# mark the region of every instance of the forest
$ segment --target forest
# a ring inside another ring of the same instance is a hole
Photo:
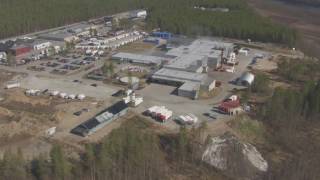
[[[257,118],[263,122],[269,133],[265,136],[268,140],[267,148],[269,153],[276,151],[285,153],[282,157],[281,163],[277,164],[273,170],[269,171],[269,178],[275,179],[279,179],[302,180],[300,179],[316,180],[320,178],[320,171],[319,167],[320,158],[319,154],[320,148],[318,141],[320,135],[319,131],[320,125],[320,75],[319,77],[320,63],[316,60],[307,58],[301,59],[296,59],[282,58],[278,63],[278,69],[275,73],[285,82],[291,86],[287,87],[276,87],[271,94],[271,97],[262,105],[258,111]],[[263,87],[270,87],[270,85],[263,83]]]
[[[320,7],[320,1],[318,0],[282,0],[282,1],[290,3],[299,4],[307,5],[311,6],[315,6]]]
[[[174,0],[164,0],[160,1],[156,0],[58,0],[0,0],[1,16],[0,22],[1,26],[0,31],[0,38],[10,37],[15,35],[28,33],[72,23],[97,17],[109,15],[119,12],[141,8],[147,9],[149,14],[147,20],[147,24],[150,29],[159,27],[163,30],[167,30],[178,34],[195,35],[208,35],[229,37],[233,38],[250,39],[258,41],[284,43],[289,45],[293,45],[297,38],[297,33],[293,30],[281,25],[273,23],[269,19],[259,16],[246,4],[245,0]],[[218,12],[204,11],[194,8],[195,6],[208,7],[212,8],[217,7],[228,8],[230,12]]]
[[[15,152],[9,151],[5,152],[3,157],[0,161],[0,180],[67,180],[71,179],[86,180],[117,180],[121,179],[140,180],[149,180],[153,179],[157,180],[170,179],[175,175],[182,175],[193,179],[197,178],[202,179],[227,179],[222,175],[208,167],[201,162],[200,148],[199,143],[207,124],[202,124],[200,128],[188,130],[184,127],[181,128],[179,133],[167,135],[155,133],[150,122],[138,117],[125,122],[120,128],[114,130],[99,143],[86,144],[83,152],[77,154],[76,158],[67,154],[64,147],[58,144],[54,145],[49,155],[44,154],[37,157],[30,161],[25,160],[21,151]]]

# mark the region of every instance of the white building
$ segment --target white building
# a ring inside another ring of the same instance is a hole
[[[52,43],[48,41],[37,40],[33,43],[32,44],[32,48],[35,50],[42,50],[47,49],[52,46]]]
[[[136,11],[132,11],[130,14],[130,18],[146,18],[147,16],[147,11],[145,10],[134,10]]]

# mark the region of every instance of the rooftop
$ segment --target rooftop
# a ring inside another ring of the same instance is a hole
[[[132,60],[136,62],[146,63],[150,63],[160,65],[163,60],[165,60],[164,58],[156,56],[142,55],[138,54],[128,53],[121,52],[112,56],[112,58],[122,59],[127,60]]]
[[[200,84],[201,83],[188,81],[186,82],[181,86],[180,85],[179,90],[190,91],[196,91],[200,89]]]
[[[39,35],[39,38],[48,39],[60,39],[62,40],[66,38],[71,37],[74,35],[70,33],[65,31],[59,30],[61,31],[50,32],[52,33],[43,34]]]
[[[194,82],[202,82],[205,78],[206,80],[207,75],[205,74],[196,73],[184,71],[170,69],[166,68],[163,68],[153,74],[152,78],[157,79],[165,79],[170,81],[185,82],[189,81]]]
[[[173,61],[172,59],[168,65],[166,65],[164,66],[168,68],[172,68],[179,69],[189,71],[195,71],[204,64],[206,64],[206,59],[204,56],[200,56],[191,54],[189,55],[183,55],[173,59]]]
[[[231,43],[224,42],[218,41],[212,41],[203,39],[199,39],[194,41],[189,45],[181,46],[177,48],[172,49],[166,54],[169,55],[179,57],[185,54],[188,55],[192,55],[201,57],[206,56],[210,57],[213,56],[213,57],[222,55],[221,54],[223,48],[224,51],[228,50],[227,51],[233,48],[233,44]]]

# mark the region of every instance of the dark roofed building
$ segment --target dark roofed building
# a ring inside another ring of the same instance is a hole
[[[128,106],[124,101],[120,101],[109,107],[103,111],[99,113],[93,118],[88,120],[71,130],[71,133],[73,133],[84,137],[89,135],[97,131],[102,128],[109,123],[126,114],[128,110]]]

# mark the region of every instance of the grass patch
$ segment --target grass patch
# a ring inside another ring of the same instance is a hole
[[[209,91],[200,90],[199,93],[199,99],[208,99],[212,98],[216,96],[220,93],[222,89],[219,87],[215,88],[214,90],[207,92]]]
[[[231,121],[229,122],[229,126],[234,130],[242,136],[240,137],[242,137],[251,142],[260,142],[264,141],[264,139],[265,129],[262,123],[256,120],[254,120],[249,117],[245,115],[242,115],[235,118]]]

